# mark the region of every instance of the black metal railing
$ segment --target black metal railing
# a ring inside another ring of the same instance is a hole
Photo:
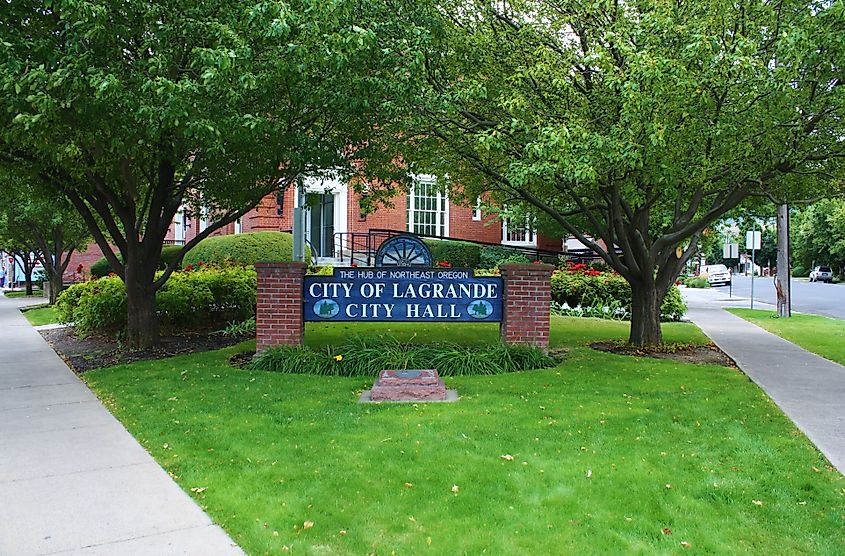
[[[425,239],[445,240],[466,242],[488,247],[501,247],[521,254],[530,260],[557,263],[563,260],[570,260],[576,262],[585,262],[595,260],[599,257],[589,249],[572,252],[557,251],[528,246],[512,245],[445,236],[426,234],[413,233],[402,230],[384,229],[373,228],[366,232],[339,232],[335,234],[340,262],[344,262],[348,255],[349,262],[354,262],[357,256],[362,258],[366,257],[367,266],[371,265],[378,249],[385,240],[398,235],[412,235]]]

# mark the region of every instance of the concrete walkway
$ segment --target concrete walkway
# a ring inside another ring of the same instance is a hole
[[[845,367],[809,352],[800,347],[724,310],[724,307],[748,306],[748,299],[728,299],[727,291],[690,289],[684,292],[689,306],[688,317],[727,354],[735,360],[740,369],[759,385],[796,425],[800,428],[840,472],[845,472]],[[755,304],[755,308],[772,309],[767,306]]]
[[[82,554],[89,555],[226,555],[243,553],[224,532],[209,519],[80,381],[16,309],[28,301],[0,297],[0,555]]]

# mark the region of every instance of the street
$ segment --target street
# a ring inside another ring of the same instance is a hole
[[[810,283],[805,279],[792,279],[792,307],[793,311],[823,315],[834,318],[845,319],[845,284]],[[776,295],[772,277],[754,277],[754,290],[755,308],[776,310]],[[751,292],[751,277],[734,274],[732,292],[734,297],[750,298]],[[724,293],[725,298],[729,298],[729,288],[725,286],[720,286],[714,289]]]

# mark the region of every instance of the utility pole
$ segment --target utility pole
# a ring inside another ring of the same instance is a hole
[[[790,260],[789,237],[789,208],[787,204],[778,205],[777,214],[777,270],[775,280],[775,287],[777,295],[777,311],[779,317],[791,317],[791,275]]]

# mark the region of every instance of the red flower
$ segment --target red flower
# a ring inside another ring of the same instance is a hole
[[[200,267],[205,265],[205,263],[201,260],[199,261],[198,261],[197,265],[200,266]]]
[[[350,262],[350,267],[357,267],[358,265],[357,263],[353,262],[351,264]]]
[[[77,274],[82,274],[83,272],[83,265],[80,263],[77,268],[76,271]]]
[[[184,267],[185,272],[186,271],[190,271],[194,269],[193,264],[189,264]]]
[[[447,260],[441,260],[443,261],[438,261],[435,266],[442,268],[450,268],[452,267],[451,263]]]
[[[533,260],[533,264],[543,264],[543,262],[539,260],[535,260],[534,262]]]

